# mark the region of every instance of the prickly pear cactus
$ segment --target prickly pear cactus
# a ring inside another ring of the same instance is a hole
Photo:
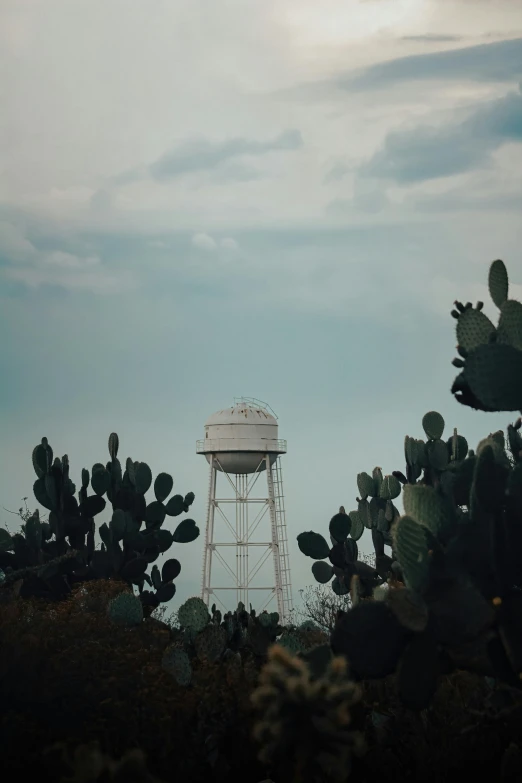
[[[194,644],[197,655],[199,659],[214,662],[218,660],[224,652],[226,644],[226,633],[224,629],[218,625],[213,624],[209,624],[195,637]]]
[[[39,504],[49,511],[48,522],[42,523],[35,514],[23,527],[21,532],[8,540],[0,533],[0,567],[9,565],[13,572],[23,568],[34,568],[24,585],[23,593],[47,600],[59,600],[67,596],[74,584],[85,580],[114,578],[136,586],[145,610],[149,613],[162,602],[170,601],[176,589],[173,581],[182,569],[178,560],[169,560],[160,573],[156,567],[147,575],[148,565],[175,543],[185,543],[195,540],[200,533],[193,519],[183,519],[172,532],[162,526],[167,516],[175,516],[188,511],[194,500],[194,493],[173,496],[167,501],[173,485],[172,476],[161,472],[152,485],[152,474],[147,464],[127,458],[124,471],[118,457],[120,443],[117,433],[112,433],[108,440],[109,460],[108,464],[95,463],[90,471],[84,468],[81,472],[81,483],[76,497],[76,485],[71,481],[68,456],[56,457],[46,437],[32,451],[32,463],[37,477],[33,487],[35,497]],[[96,528],[95,517],[107,508],[107,500],[112,505],[110,520]],[[156,499],[147,504],[145,494],[153,486]],[[97,531],[102,542],[100,550],[94,545]],[[5,557],[7,551],[13,551],[13,556]],[[153,590],[144,590],[145,583]],[[88,494],[90,484],[94,494]]]
[[[506,268],[502,260],[496,260],[490,266],[488,283],[490,295],[494,303],[500,309],[497,328],[481,311],[483,303],[478,303],[476,308],[457,302],[452,314],[457,320],[457,349],[460,356],[452,361],[454,365],[462,370],[453,383],[452,392],[459,403],[484,411],[522,411],[522,305],[518,300],[509,300],[509,282]]]
[[[192,597],[179,607],[178,614],[178,618],[181,626],[195,632],[201,632],[209,622],[210,618],[207,607],[203,600],[197,597]]]
[[[190,684],[192,676],[192,668],[189,657],[185,651],[172,645],[165,650],[162,660],[162,668],[166,671],[174,678],[179,685],[185,687]]]
[[[140,599],[131,593],[121,593],[109,602],[107,610],[108,615],[111,621],[119,625],[131,627],[141,624],[143,620],[143,607]]]

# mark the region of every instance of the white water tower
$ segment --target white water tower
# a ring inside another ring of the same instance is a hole
[[[288,621],[292,606],[292,596],[280,455],[286,453],[286,441],[279,439],[277,418],[269,406],[253,398],[236,398],[234,406],[214,413],[205,423],[205,438],[197,441],[197,453],[205,455],[210,467],[207,519],[203,563],[202,598],[209,605],[216,600],[226,610],[232,610],[241,600],[248,609],[250,602],[257,611],[263,611],[275,598],[281,621]],[[222,487],[228,490],[228,494],[222,494]],[[258,478],[266,477],[266,485]],[[217,493],[218,476],[221,487]],[[274,569],[270,574],[270,560]]]

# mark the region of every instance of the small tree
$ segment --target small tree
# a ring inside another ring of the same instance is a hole
[[[303,606],[299,613],[303,620],[310,620],[315,623],[324,631],[331,632],[335,626],[338,611],[348,611],[351,606],[350,593],[340,596],[333,592],[330,584],[316,584],[299,591],[303,602]],[[375,556],[371,554],[361,554],[360,559],[372,567],[375,567]]]

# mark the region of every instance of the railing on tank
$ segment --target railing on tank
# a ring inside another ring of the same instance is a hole
[[[234,397],[234,403],[236,404],[241,403],[253,408],[258,408],[263,410],[271,414],[276,420],[278,417],[273,410],[267,403],[260,400],[256,398],[243,396],[241,397]]]
[[[196,453],[203,453],[228,452],[246,452],[250,451],[265,453],[286,453],[287,449],[287,441],[283,439],[257,439],[221,438],[217,439],[207,438],[196,441]]]

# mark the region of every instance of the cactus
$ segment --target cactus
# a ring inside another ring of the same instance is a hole
[[[224,629],[218,625],[213,624],[209,624],[196,636],[194,644],[198,658],[207,660],[211,662],[215,661],[221,656],[225,649],[226,641],[226,633]]]
[[[164,652],[162,660],[162,668],[166,671],[173,677],[180,686],[186,687],[190,684],[192,676],[192,668],[189,657],[185,651],[171,644]]]
[[[56,459],[46,437],[32,451],[32,462],[37,478],[33,487],[36,500],[50,512],[48,523],[42,523],[36,513],[26,521],[20,533],[13,536],[0,530],[0,567],[13,571],[47,565],[25,581],[21,594],[54,600],[66,596],[75,583],[94,578],[117,578],[138,588],[141,602],[149,613],[161,603],[169,601],[175,593],[174,580],[182,568],[175,558],[166,562],[160,575],[157,569],[151,575],[147,574],[148,567],[174,544],[191,542],[200,534],[194,520],[185,519],[179,523],[173,533],[162,527],[167,516],[175,516],[188,511],[194,499],[193,493],[175,496],[164,503],[173,486],[173,479],[167,473],[160,473],[154,484],[155,500],[147,505],[145,495],[153,481],[148,465],[127,459],[125,472],[118,458],[119,439],[116,433],[111,433],[108,443],[110,461],[105,465],[96,462],[91,471],[83,469],[77,500],[75,486],[69,476],[69,460],[67,455]],[[97,527],[103,546],[95,550],[95,517],[106,508],[107,500],[112,504],[111,520]],[[88,495],[89,481],[94,494]],[[74,559],[64,557],[74,552]],[[145,583],[152,589],[144,590]]]
[[[350,773],[352,756],[364,753],[363,733],[355,724],[352,710],[359,702],[361,695],[359,688],[348,678],[346,663],[342,658],[331,659],[321,677],[315,678],[308,662],[292,656],[277,644],[270,650],[268,662],[262,670],[258,687],[251,697],[257,717],[253,735],[259,743],[259,757],[262,763],[267,764],[276,771],[276,780],[298,780],[302,783],[312,783],[319,780],[325,783],[344,783]]]
[[[522,411],[522,306],[520,302],[508,299],[508,277],[506,267],[500,259],[491,264],[489,272],[489,290],[493,301],[500,310],[497,329],[478,309],[464,307],[457,302],[458,309],[452,313],[457,319],[457,334],[459,357],[453,360],[453,364],[462,370],[455,380],[451,390],[458,402],[482,411]]]
[[[108,615],[111,621],[119,625],[130,627],[138,625],[143,621],[143,606],[138,597],[131,593],[124,592],[117,596],[109,602],[107,610]]]
[[[178,618],[181,626],[192,630],[198,632],[202,631],[208,623],[210,619],[207,607],[203,600],[197,597],[192,597],[179,607],[178,614]]]

